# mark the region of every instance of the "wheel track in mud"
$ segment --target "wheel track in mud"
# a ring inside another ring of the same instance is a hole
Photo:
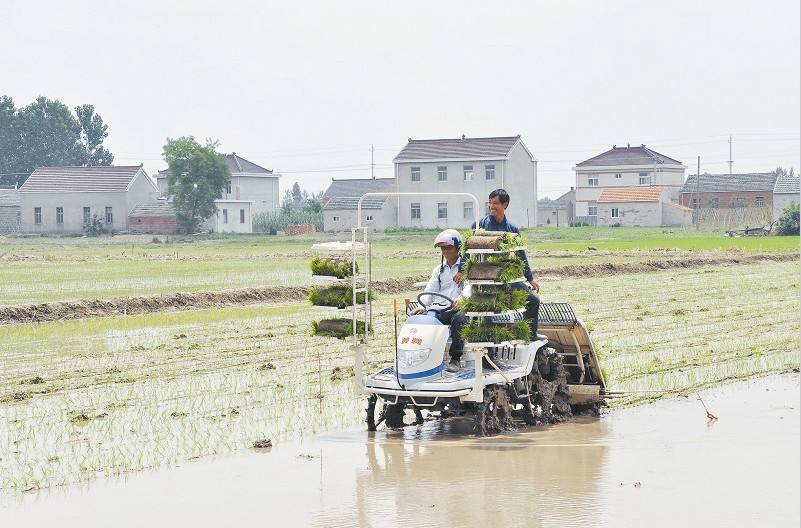
[[[252,304],[273,304],[283,302],[299,302],[307,299],[311,286],[301,285],[297,286],[269,286],[250,288],[120,297],[108,300],[90,299],[7,306],[0,306],[0,325],[56,321],[85,318],[143,314],[163,311],[231,307]],[[709,258],[697,257],[678,259],[647,260],[638,262],[555,266],[536,270],[539,276],[551,279],[566,278],[584,278],[626,274],[650,273],[671,270],[742,265],[770,262],[785,262],[799,259],[798,253],[778,253],[774,254],[741,255]],[[416,275],[399,278],[380,279],[373,282],[373,290],[377,293],[399,293],[413,290],[415,282],[425,282],[429,275]]]

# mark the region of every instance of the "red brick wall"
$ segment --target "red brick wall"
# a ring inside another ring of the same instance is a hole
[[[138,233],[149,233],[174,234],[180,232],[180,227],[175,216],[171,216],[155,217],[150,216],[146,217],[129,217],[128,226],[129,232]]]
[[[313,224],[292,224],[287,226],[286,232],[288,235],[292,235],[307,234],[316,233],[316,226]]]
[[[712,198],[718,198],[719,208],[729,208],[736,207],[735,202],[735,198],[745,198],[745,207],[754,207],[756,198],[761,196],[764,200],[764,205],[768,206],[772,205],[772,192],[768,191],[760,191],[758,192],[751,191],[747,192],[729,192],[699,193],[701,208],[710,208],[710,202]],[[693,204],[693,199],[696,197],[695,193],[682,193],[680,196],[680,204],[692,208]]]

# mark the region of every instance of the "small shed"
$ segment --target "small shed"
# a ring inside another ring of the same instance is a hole
[[[0,188],[0,234],[15,233],[19,231],[20,223],[20,194],[16,187],[11,188]]]
[[[128,216],[128,223],[129,231],[133,233],[148,233],[171,234],[178,233],[181,229],[178,223],[174,208],[171,203],[165,201],[160,203],[137,205]]]
[[[692,226],[692,210],[676,203],[671,200],[666,189],[659,187],[631,187],[627,188],[605,188],[597,200],[597,226],[625,226],[629,227],[662,226]]]

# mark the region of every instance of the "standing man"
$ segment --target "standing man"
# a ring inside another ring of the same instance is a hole
[[[447,309],[439,312],[437,316],[440,322],[451,327],[451,345],[449,350],[450,360],[445,369],[449,372],[458,372],[460,368],[460,359],[463,352],[463,341],[460,333],[465,322],[465,317],[459,310],[459,300],[462,294],[464,286],[457,276],[461,277],[460,270],[462,262],[460,251],[462,240],[460,233],[453,229],[445,229],[435,239],[435,247],[440,249],[442,257],[440,265],[436,266],[426,287],[425,291],[441,293],[453,301],[451,306]],[[423,307],[417,307],[410,315],[415,315],[423,312]]]
[[[505,213],[510,201],[509,194],[503,189],[496,189],[490,193],[488,205],[490,213],[479,221],[478,227],[490,231],[509,232],[520,235],[520,229],[507,219]],[[540,286],[533,276],[526,254],[525,250],[519,250],[518,255],[524,263],[524,275],[529,287],[521,283],[513,283],[510,287],[527,291],[528,297],[524,317],[529,323],[532,339],[547,339],[547,337],[537,333],[538,315],[540,300],[536,292],[539,292]],[[472,229],[477,228],[474,222]]]

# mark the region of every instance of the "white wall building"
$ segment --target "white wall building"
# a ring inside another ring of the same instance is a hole
[[[649,226],[692,226],[692,210],[671,200],[667,189],[659,187],[630,187],[628,188],[610,188],[604,189],[596,201],[597,205],[597,226],[604,226],[642,227]]]
[[[324,231],[348,231],[357,225],[357,208],[360,197],[364,194],[370,192],[396,192],[395,178],[377,178],[375,179],[334,179],[322,198],[324,222]],[[390,198],[384,197],[368,197],[363,200],[362,207],[362,225],[370,227],[373,231],[383,231],[389,226],[397,226],[397,197]]]
[[[253,233],[252,215],[253,201],[243,200],[222,200],[214,200],[217,208],[217,213],[205,221],[204,228],[218,233],[228,232],[239,233]]]
[[[486,203],[490,192],[498,188],[506,189],[511,199],[506,216],[520,228],[535,227],[537,220],[537,162],[519,137],[464,138],[459,139],[410,140],[394,160],[398,192],[461,192],[473,194],[479,201],[479,217],[486,215]],[[473,201],[465,197],[403,197],[398,200],[398,225],[404,227],[441,228],[469,228],[475,218]]]
[[[156,186],[141,166],[52,167],[37,168],[20,188],[20,231],[24,233],[60,233],[81,232],[84,223],[97,215],[108,229],[124,232],[128,227],[128,215],[136,205],[157,203],[159,194]]]
[[[253,215],[261,213],[276,213],[280,207],[280,200],[279,185],[281,175],[247,160],[239,156],[235,153],[224,155],[232,176],[230,183],[222,193],[221,200],[239,200],[251,202],[250,209]],[[158,171],[157,182],[161,196],[166,196],[168,170]]]
[[[19,231],[20,223],[20,198],[19,191],[15,188],[0,188],[0,234],[11,233],[15,233]]]
[[[801,187],[798,176],[780,175],[775,184],[773,191],[773,220],[776,221],[780,218],[786,208],[792,203],[801,204]]]
[[[577,164],[574,168],[576,176],[576,195],[575,212],[576,220],[594,225],[598,216],[598,207],[597,200],[605,189],[633,187],[660,187],[666,190],[668,198],[672,201],[678,201],[680,192],[684,182],[687,167],[680,162],[649,149],[644,145],[633,147],[629,146],[621,147],[614,146],[610,150]]]

